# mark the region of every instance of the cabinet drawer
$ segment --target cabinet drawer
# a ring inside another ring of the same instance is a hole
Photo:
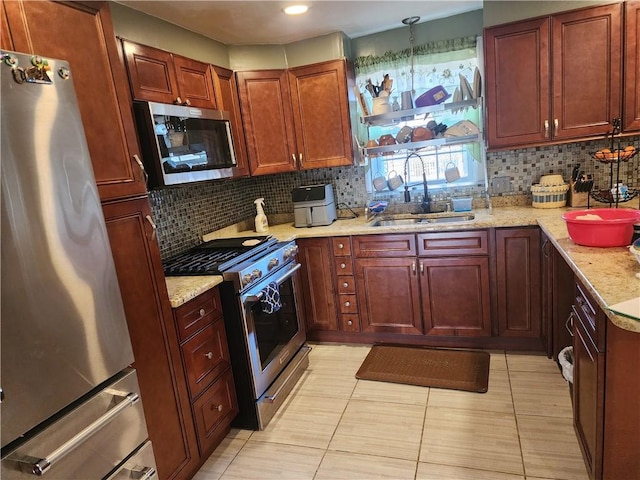
[[[335,256],[351,256],[351,248],[350,237],[332,237],[333,252]]]
[[[353,314],[357,313],[357,304],[356,295],[338,295],[339,305],[339,309],[341,313],[346,314]]]
[[[196,426],[197,439],[202,452],[208,451],[220,438],[226,431],[231,422],[238,412],[236,396],[231,369],[229,369],[193,404],[193,408]]]
[[[334,259],[335,265],[335,271],[337,275],[353,275],[353,268],[352,261],[350,257],[337,257]]]
[[[606,320],[604,314],[595,301],[580,282],[576,282],[576,290],[574,312],[578,317],[578,321],[583,325],[584,332],[588,335],[599,351],[604,351],[605,345],[605,338]]]
[[[218,287],[204,293],[174,310],[174,313],[177,325],[177,329],[180,341],[182,341],[188,338],[204,326],[212,322],[222,314]]]
[[[355,332],[360,331],[360,327],[359,316],[356,314],[343,314],[341,320],[342,327],[342,331],[351,332]]]
[[[229,355],[224,326],[224,322],[220,319],[204,328],[182,346],[184,364],[187,375],[189,389],[192,400],[198,395],[222,373],[230,364]]]
[[[476,231],[445,232],[437,233],[428,233],[418,234],[418,254],[421,256],[446,256],[469,255],[488,255],[488,232],[484,230]]]
[[[356,292],[355,284],[355,280],[354,276],[341,275],[337,277],[338,291],[339,294],[355,294]]]
[[[416,256],[416,242],[415,235],[407,234],[399,234],[397,235],[366,235],[353,237],[353,247],[354,255],[359,258],[396,257]]]

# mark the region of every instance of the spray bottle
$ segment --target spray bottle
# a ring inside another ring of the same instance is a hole
[[[268,225],[268,221],[263,209],[264,203],[264,198],[259,198],[254,201],[255,205],[256,203],[257,214],[255,218],[255,231],[259,233],[267,232],[269,227]]]

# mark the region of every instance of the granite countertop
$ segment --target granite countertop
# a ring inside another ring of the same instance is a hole
[[[640,333],[640,321],[613,314],[605,307],[640,296],[640,280],[634,275],[640,271],[640,266],[626,247],[608,248],[593,248],[576,245],[569,239],[565,221],[561,217],[562,213],[570,209],[539,209],[523,206],[493,208],[492,213],[485,209],[474,209],[475,220],[450,223],[373,227],[361,215],[353,219],[341,219],[328,226],[308,228],[295,228],[292,222],[270,225],[269,233],[283,242],[300,238],[325,237],[393,233],[411,233],[499,227],[511,227],[539,225],[615,325],[623,329]],[[167,286],[172,308],[180,305],[222,282],[222,277],[218,276],[190,277],[167,277]],[[245,222],[210,233],[202,238],[206,241],[213,239],[256,235]]]

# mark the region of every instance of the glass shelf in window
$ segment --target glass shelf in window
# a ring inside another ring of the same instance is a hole
[[[418,142],[411,142],[366,148],[364,148],[365,154],[371,156],[392,152],[404,150],[415,150],[428,147],[436,147],[446,145],[452,145],[476,142],[481,141],[481,134],[473,135],[454,137],[444,137]]]
[[[401,122],[426,119],[430,114],[440,112],[455,110],[462,110],[468,108],[481,108],[482,104],[482,97],[479,98],[458,102],[445,103],[436,105],[392,112],[376,115],[361,117],[361,122],[369,126],[377,126],[392,125]]]

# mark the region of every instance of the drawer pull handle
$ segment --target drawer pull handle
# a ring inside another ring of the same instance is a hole
[[[347,282],[343,282],[343,288],[347,288],[349,285]]]
[[[205,354],[205,356],[209,359],[211,360],[213,358],[213,354],[211,351]]]
[[[340,268],[344,269],[346,268],[346,264],[345,263],[341,263],[340,266]]]
[[[211,405],[210,409],[213,411],[214,410],[218,410],[216,411],[221,412],[223,410],[223,406],[221,404],[216,406],[212,405]]]
[[[568,317],[565,323],[565,326],[571,337],[573,337],[574,336],[573,331],[573,322],[574,316],[573,312],[571,312]]]
[[[66,455],[73,451],[90,437],[99,431],[107,425],[127,408],[136,404],[140,398],[138,393],[133,392],[129,393],[112,391],[113,397],[121,397],[122,399],[119,403],[89,425],[66,442],[50,453],[41,458],[36,458],[28,456],[14,459],[17,462],[24,467],[26,471],[36,476],[43,476],[53,466]]]
[[[347,325],[350,326],[354,325],[353,324],[353,323],[350,319],[348,322],[347,320]]]
[[[199,314],[201,318],[202,317],[204,316],[206,312],[204,308],[202,308],[199,310]]]
[[[344,244],[343,243],[339,243],[338,246],[339,249],[343,249],[344,248]]]
[[[546,120],[544,122],[544,137],[547,138],[549,137],[549,122],[550,121]]]
[[[153,241],[155,240],[157,232],[157,227],[155,223],[150,215],[146,215],[145,217],[149,224],[151,225],[152,229],[152,234],[150,240]]]
[[[555,119],[554,120],[554,135],[558,135],[559,122],[557,118]]]
[[[349,307],[351,305],[349,301],[346,301],[344,304],[345,307]]]

